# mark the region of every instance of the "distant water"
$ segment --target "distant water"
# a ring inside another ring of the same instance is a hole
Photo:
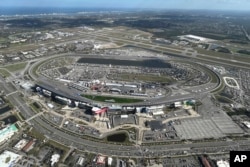
[[[40,15],[59,14],[69,14],[88,13],[93,13],[108,12],[123,11],[121,10],[115,9],[111,9],[103,8],[105,9],[99,8],[35,8],[27,7],[23,8],[17,7],[0,7],[0,16],[6,16],[25,15]]]

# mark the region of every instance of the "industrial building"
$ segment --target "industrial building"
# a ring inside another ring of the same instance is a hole
[[[60,155],[58,154],[54,154],[51,156],[51,160],[49,161],[51,161],[51,165],[52,167],[56,165],[55,164],[59,161],[60,157]]]
[[[214,42],[215,40],[207,38],[194,35],[189,34],[187,35],[180,36],[178,37],[182,40],[186,40],[190,42],[197,43],[203,43]]]
[[[0,131],[0,144],[2,144],[9,140],[15,133],[15,132],[19,131],[18,130],[14,124],[9,126],[8,126],[5,128],[1,130]]]
[[[111,166],[113,161],[113,158],[112,157],[108,157],[108,166]]]
[[[20,140],[14,147],[14,149],[19,150],[19,151],[23,149],[24,146],[25,148],[25,146],[28,142],[28,140],[24,139]]]
[[[101,114],[107,112],[108,108],[106,107],[102,108],[94,107],[93,106],[92,111],[94,115]]]
[[[228,161],[219,160],[221,161],[217,161],[217,163],[216,163],[218,167],[230,167],[230,166]]]
[[[76,164],[80,166],[82,166],[85,161],[85,158],[81,157],[78,158],[80,159],[78,159]]]
[[[33,148],[33,146],[35,143],[34,139],[31,140],[21,149],[25,152],[27,152]]]
[[[15,164],[22,156],[13,152],[12,152],[5,150],[0,156],[0,167],[11,167],[15,165]],[[8,161],[6,160],[7,158],[8,160]]]
[[[246,121],[243,122],[243,123],[246,127],[250,129],[250,122]]]
[[[103,164],[104,166],[106,159],[106,157],[104,156],[99,155],[97,158],[97,159],[96,163],[99,164]]]

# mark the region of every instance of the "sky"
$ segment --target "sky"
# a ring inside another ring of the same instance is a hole
[[[150,8],[171,9],[198,9],[219,10],[250,10],[250,0],[0,0],[0,9],[6,7],[65,7],[96,8]]]

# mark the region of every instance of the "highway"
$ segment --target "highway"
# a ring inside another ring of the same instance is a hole
[[[0,86],[5,92],[8,96],[7,97],[10,101],[26,120],[28,120],[31,126],[41,133],[45,135],[48,139],[56,141],[63,144],[67,146],[71,146],[79,149],[95,153],[100,153],[106,155],[113,155],[127,157],[136,157],[149,156],[153,157],[166,156],[172,156],[176,154],[182,154],[181,151],[187,151],[190,153],[194,153],[198,150],[199,153],[205,152],[209,152],[214,153],[218,149],[229,150],[235,145],[242,146],[242,148],[250,145],[250,140],[230,141],[225,141],[203,142],[180,144],[176,144],[172,143],[167,145],[159,145],[147,144],[147,146],[139,146],[143,150],[148,150],[143,153],[135,146],[131,146],[119,145],[103,143],[82,138],[77,135],[55,126],[49,123],[44,119],[42,115],[36,115],[29,107],[25,102],[20,95],[18,91],[12,83],[7,83],[0,75]],[[184,95],[170,96],[140,103],[136,104],[140,106],[142,105],[147,106],[147,105],[167,103],[189,99],[193,99],[203,95],[202,94],[196,93],[190,93],[192,94]],[[168,53],[169,49],[162,46],[156,46],[152,44],[147,44],[140,42],[125,39],[111,38],[116,42],[123,42],[146,49],[153,48],[149,50]],[[192,57],[192,59],[206,61],[212,63],[217,63],[229,65],[232,65],[233,62],[227,61],[225,63],[212,60],[214,59],[209,60],[209,55],[201,55],[205,58]],[[48,57],[39,59],[36,63],[32,64],[32,67],[40,63],[40,59],[42,61],[47,59]],[[35,81],[36,77],[32,73],[32,68],[29,68],[29,73]],[[94,34],[99,37],[107,38],[107,35],[101,34]],[[250,69],[250,63],[239,62],[249,67]],[[84,36],[91,37],[91,34],[83,33]],[[180,55],[176,55],[182,57],[189,58],[191,57]],[[61,55],[56,55],[54,57],[63,56]],[[233,64],[236,66],[242,67],[243,66]],[[171,54],[174,56],[177,54]],[[132,104],[127,104],[128,106]]]
[[[20,96],[16,93],[11,93],[17,91],[14,86],[10,83],[6,83],[4,79],[0,76],[0,84],[6,94],[9,94],[8,98],[11,102],[19,111],[25,119],[34,118],[29,121],[31,126],[41,133],[45,135],[48,139],[56,141],[65,145],[77,148],[86,151],[96,153],[100,153],[106,155],[111,155],[125,157],[138,157],[147,156],[156,157],[163,156],[161,157],[180,155],[183,151],[187,151],[190,153],[194,153],[198,150],[200,152],[204,152],[204,151],[213,153],[213,150],[223,148],[223,150],[231,149],[232,146],[236,145],[239,147],[250,146],[250,140],[230,141],[222,141],[206,142],[202,142],[182,144],[176,144],[172,143],[168,145],[155,145],[147,144],[147,146],[140,146],[142,150],[147,150],[143,153],[136,147],[139,147],[135,145],[129,146],[123,145],[119,145],[103,143],[98,141],[94,141],[82,138],[78,135],[63,129],[54,126],[47,122],[42,116],[38,115],[34,117],[35,114]]]

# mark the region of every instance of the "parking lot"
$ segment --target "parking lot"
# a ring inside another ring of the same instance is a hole
[[[62,116],[55,115],[51,113],[44,113],[44,115],[43,116],[48,120],[54,124],[59,125],[60,126],[62,122],[63,118]]]
[[[71,131],[79,134],[83,134],[90,135],[98,137],[100,136],[100,134],[99,130],[96,129],[85,125],[81,125],[74,122],[70,120],[65,120],[63,127],[64,128]]]
[[[144,131],[143,137],[143,141],[148,142],[157,141],[161,142],[159,141],[163,141],[176,140],[180,138],[178,137],[176,132],[173,126],[170,125],[165,127],[167,128],[163,130],[165,131]]]
[[[79,118],[88,122],[91,122],[93,118],[93,116],[85,113],[87,111],[84,109],[78,109],[74,110],[73,112],[71,112],[70,116],[72,117]]]
[[[167,167],[169,166],[170,167],[170,166],[173,167],[197,167],[201,166],[200,162],[198,161],[198,157],[185,157],[181,158],[164,158],[163,161],[163,165]]]
[[[231,118],[221,111],[217,111],[212,114],[212,117],[208,118],[197,118],[181,120],[181,123],[177,125],[178,124],[174,124],[174,128],[176,129],[178,136],[182,139],[192,139],[213,138],[220,138],[225,136],[228,134],[238,134],[243,133],[242,129],[236,124],[231,120]]]
[[[179,137],[182,139],[194,139],[213,138],[219,138],[225,136],[216,126],[210,119],[189,119],[185,120],[182,120],[180,125],[174,125],[175,128]]]

